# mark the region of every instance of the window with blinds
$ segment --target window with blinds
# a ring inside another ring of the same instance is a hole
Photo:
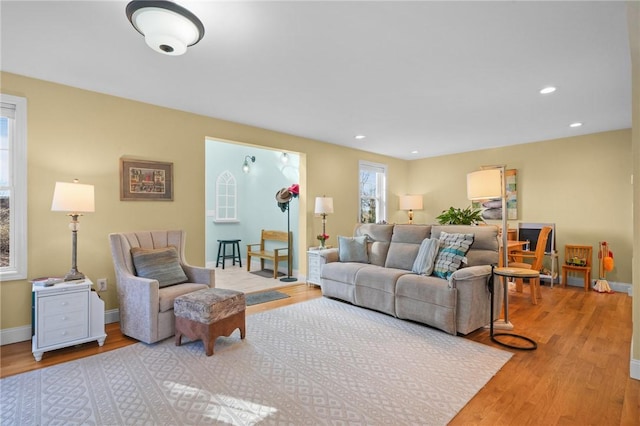
[[[27,275],[27,155],[26,121],[27,117],[26,110],[27,103],[25,98],[0,94],[0,281],[25,279]]]
[[[359,219],[360,223],[382,223],[386,222],[386,182],[387,166],[383,164],[372,163],[363,161],[359,162],[359,178],[360,198]]]

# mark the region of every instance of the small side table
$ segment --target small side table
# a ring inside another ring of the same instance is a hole
[[[320,277],[322,264],[324,263],[323,257],[319,254],[319,250],[311,248],[307,252],[307,284],[321,285],[321,281]]]
[[[216,265],[217,268],[221,262],[222,266],[222,269],[225,269],[225,259],[233,259],[233,264],[235,267],[236,259],[239,263],[239,266],[242,267],[241,257],[239,243],[242,240],[238,239],[232,240],[218,240],[218,251]],[[232,249],[232,254],[227,254],[226,249],[227,245],[231,245]]]
[[[503,283],[506,287],[506,278],[539,278],[539,272],[534,270],[521,268],[499,267],[497,268],[492,266],[492,273],[490,289],[491,291],[491,300],[490,331],[490,336],[492,341],[498,344],[509,348],[523,350],[533,350],[537,349],[537,343],[529,337],[510,333],[494,333],[494,320],[493,315],[494,307],[495,275],[502,277]],[[498,336],[507,336],[523,340],[530,343],[532,346],[517,346],[502,342],[495,338]]]
[[[83,280],[63,282],[50,287],[44,287],[32,285],[32,352],[36,361],[41,361],[44,352],[80,344],[92,341],[97,341],[99,346],[103,346],[107,336],[105,332],[104,303],[98,296],[97,292],[91,291],[92,282],[88,279]]]

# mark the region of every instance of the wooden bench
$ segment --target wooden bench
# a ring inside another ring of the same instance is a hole
[[[261,270],[264,270],[264,259],[273,261],[273,278],[276,279],[278,275],[278,266],[281,261],[286,261],[289,272],[292,266],[289,263],[289,255],[288,250],[292,237],[292,233],[287,234],[285,231],[261,230],[261,243],[247,244],[247,271],[250,271],[251,263],[251,257],[256,257],[260,258],[261,264]],[[267,242],[282,242],[287,243],[285,247],[270,248],[270,244],[264,244]]]

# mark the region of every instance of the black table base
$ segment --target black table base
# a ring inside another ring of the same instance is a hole
[[[494,303],[495,281],[494,267],[492,264],[491,283],[489,287],[491,295],[490,320],[490,337],[492,341],[502,346],[513,349],[522,350],[537,350],[537,343],[532,339],[528,337],[511,333],[494,333]],[[517,339],[523,340],[531,344],[530,346],[519,346],[499,341],[496,337],[500,336],[506,336]],[[508,293],[503,296],[508,298]]]

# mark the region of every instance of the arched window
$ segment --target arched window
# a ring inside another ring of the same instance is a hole
[[[237,221],[237,187],[235,178],[228,170],[221,173],[216,180],[216,221],[222,222],[227,221]]]

